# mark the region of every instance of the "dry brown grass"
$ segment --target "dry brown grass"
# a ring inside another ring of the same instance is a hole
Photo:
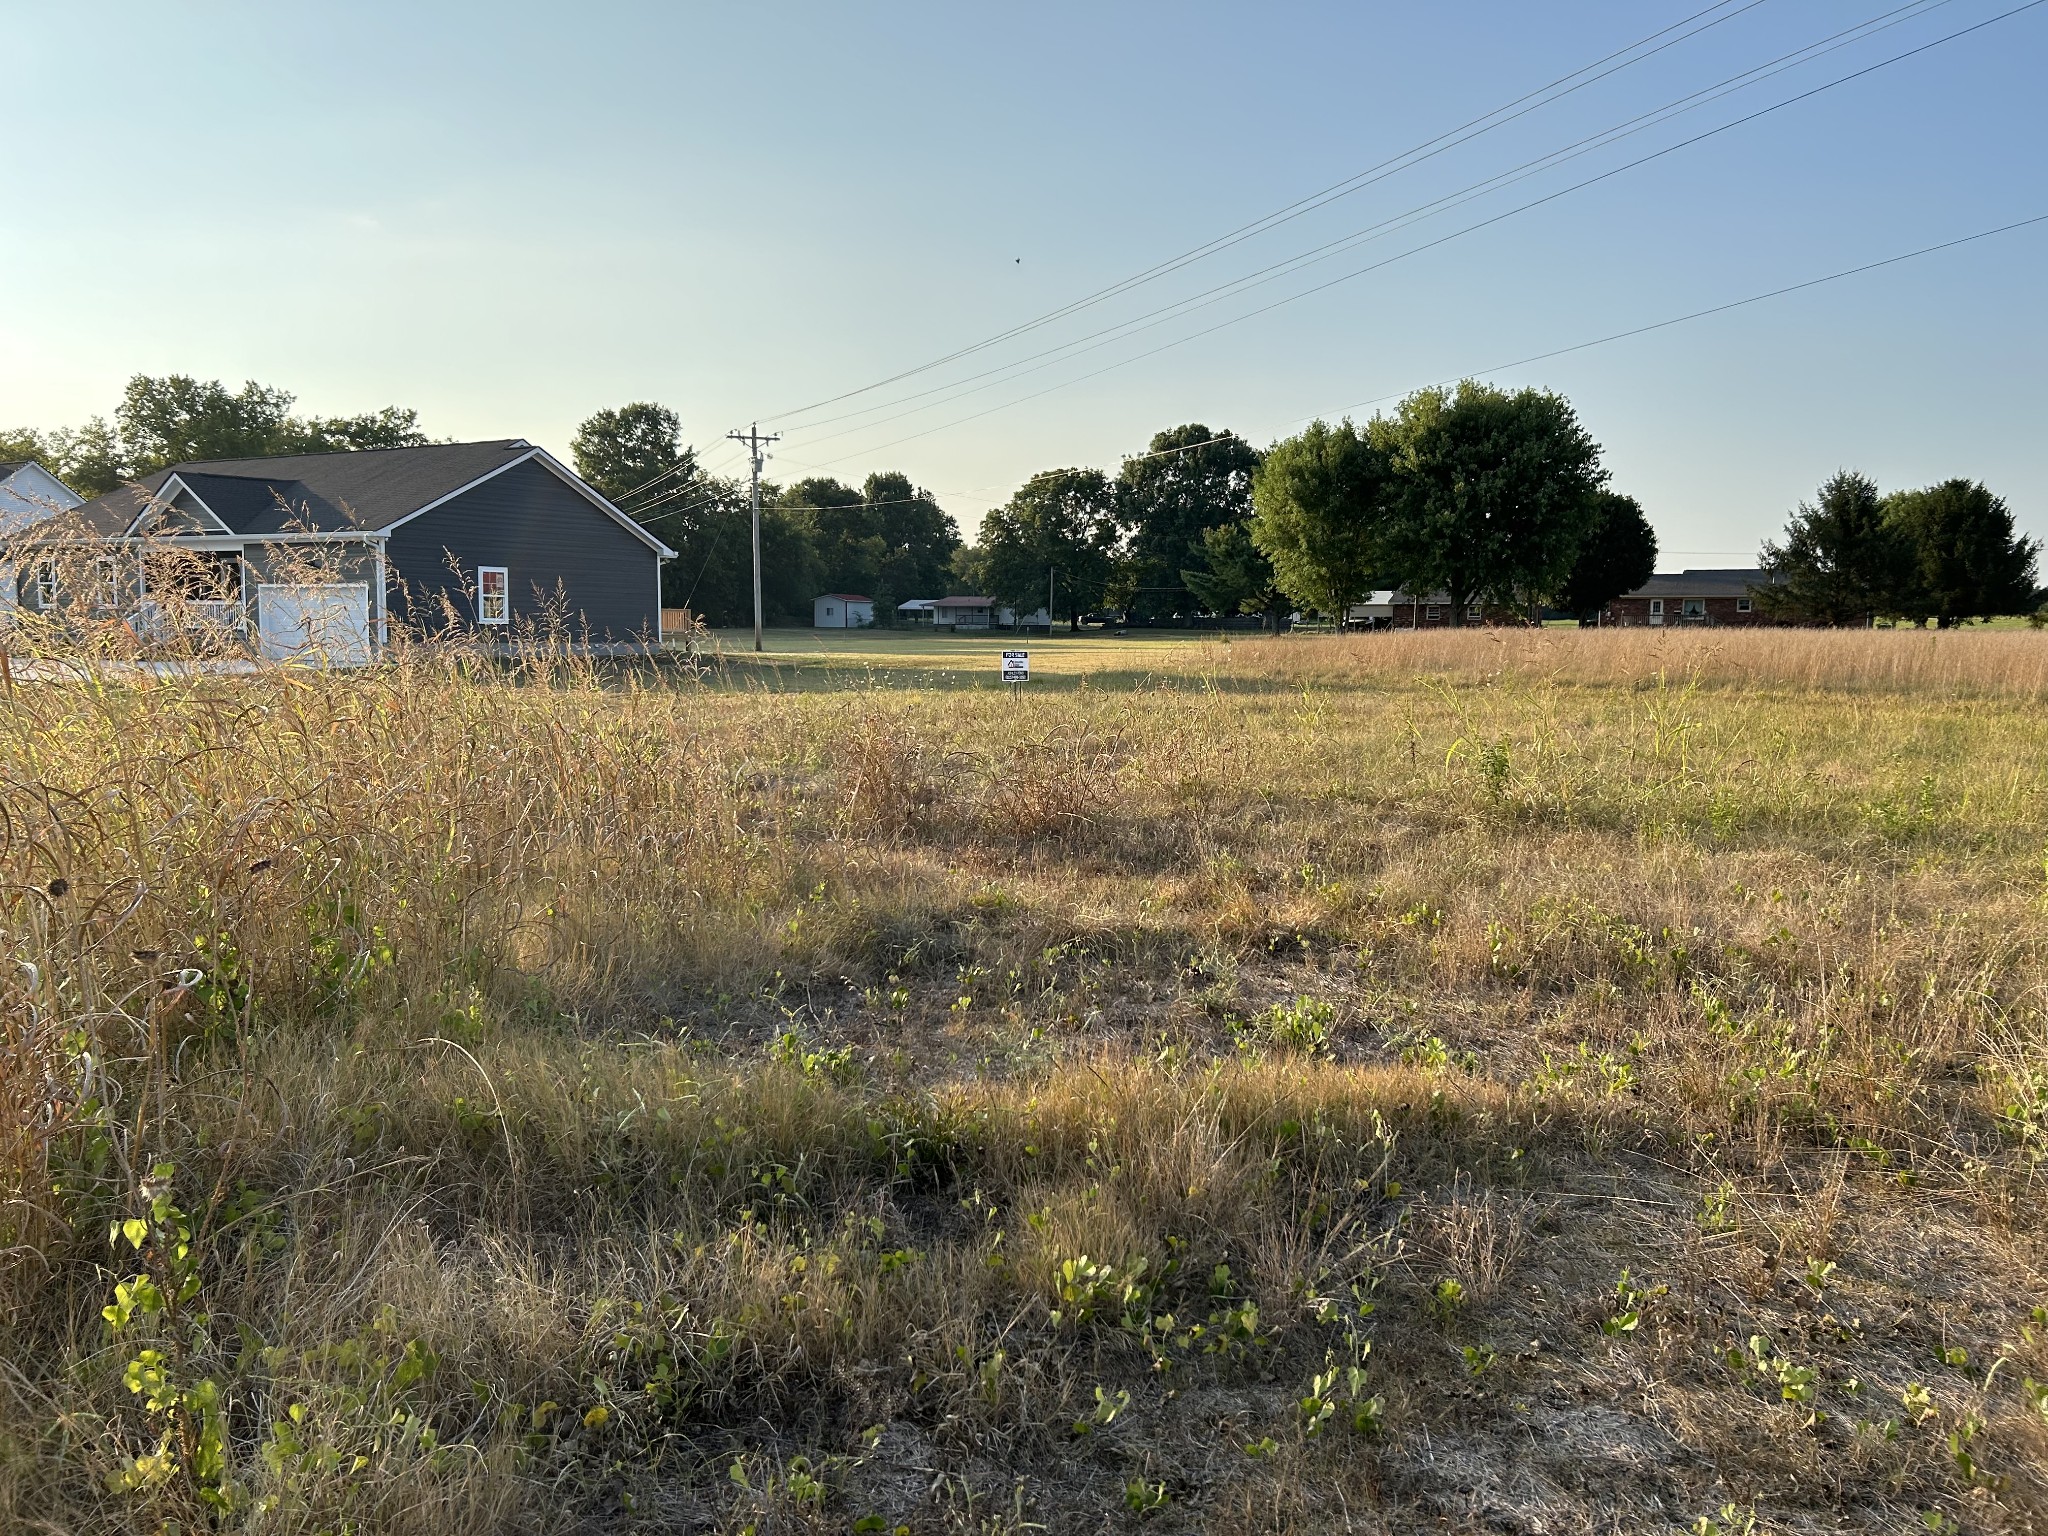
[[[1809,629],[1565,629],[1476,628],[1459,631],[1396,631],[1352,636],[1306,636],[1236,642],[1228,648],[1234,667],[1258,678],[1283,677],[1303,682],[1348,682],[1440,677],[1471,681],[1510,677],[1604,687],[1630,687],[1694,680],[1713,686],[1798,690],[1907,692],[1923,696],[1977,695],[2017,699],[2048,697],[2048,635],[2029,630],[1926,630],[1903,628],[1860,631]]]
[[[2030,1531],[2042,1517],[2048,1342],[2038,1171],[2048,1135],[2042,718],[1985,658],[2043,644],[2033,635],[1689,637],[1683,673],[1604,634],[1242,644],[1164,684],[1033,697],[867,689],[785,695],[534,658],[509,677],[468,655],[421,650],[376,673],[18,681],[0,700],[0,1115],[0,1530],[845,1530],[869,1514],[918,1530],[1598,1529],[1925,1530],[1930,1513],[1975,1530]],[[190,1298],[110,1330],[116,1282],[191,1275]],[[177,1401],[153,1414],[123,1371],[155,1349]],[[187,1263],[154,1194],[190,1213]],[[134,1478],[168,1426],[173,1465]]]

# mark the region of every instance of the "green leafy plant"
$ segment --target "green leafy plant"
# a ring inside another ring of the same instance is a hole
[[[1644,1311],[1650,1304],[1668,1293],[1668,1287],[1662,1284],[1643,1286],[1634,1283],[1628,1270],[1624,1269],[1615,1287],[1620,1308],[1601,1323],[1603,1333],[1610,1337],[1634,1333],[1640,1325]]]
[[[1124,1502],[1127,1509],[1141,1517],[1165,1509],[1171,1502],[1171,1497],[1164,1482],[1149,1483],[1142,1479],[1136,1479],[1127,1484],[1124,1491]]]
[[[1075,1436],[1082,1437],[1109,1427],[1130,1404],[1129,1390],[1120,1389],[1112,1395],[1098,1384],[1094,1389],[1094,1405],[1084,1416],[1074,1421],[1072,1431]]]
[[[135,1457],[113,1480],[116,1491],[143,1492],[179,1478],[204,1505],[223,1511],[233,1509],[237,1497],[229,1478],[228,1441],[221,1386],[210,1376],[189,1374],[184,1365],[188,1339],[208,1326],[204,1314],[190,1310],[200,1297],[202,1281],[191,1218],[173,1199],[174,1163],[158,1162],[139,1190],[148,1212],[111,1223],[108,1243],[117,1249],[124,1243],[149,1267],[115,1284],[114,1297],[100,1313],[117,1340],[148,1327],[164,1340],[168,1351],[142,1346],[125,1364],[122,1381],[160,1430],[154,1450]]]

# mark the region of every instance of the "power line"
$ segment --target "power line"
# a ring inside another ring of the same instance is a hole
[[[1147,312],[979,373],[796,428],[800,433],[936,395],[955,400],[991,388],[1005,375],[1020,377],[1243,293],[1355,247],[1529,178],[1726,96],[1950,4],[1954,0],[1912,0],[1906,4],[1823,38],[1523,164],[1260,269]],[[804,439],[808,444],[820,444],[946,403],[937,401],[838,432]]]
[[[1056,321],[1302,215],[1379,178],[1448,149],[1490,131],[1703,32],[1764,2],[1753,0],[1693,31],[1596,75],[1592,73],[1733,4],[1735,0],[1720,1],[1482,115],[1284,207],[1080,299],[953,352],[871,383],[779,414],[785,420],[922,373]]]
[[[1483,377],[1703,319],[1921,258],[2048,222],[2048,212],[1939,243],[1654,322],[1440,380],[1421,387],[1446,387],[1463,379]],[[1226,432],[1201,442],[1126,457],[1128,463],[1188,453],[1219,443],[1245,440],[1238,435]],[[1344,413],[1402,398],[1412,389],[1355,402],[1341,408]],[[1299,418],[1293,425],[1320,418]]]
[[[862,454],[876,453],[1005,410],[1213,334],[1472,234],[1789,107],[2037,7],[2048,0],[2026,0],[2023,4],[1795,95],[1495,215],[1191,333],[1088,372],[936,426],[860,450]],[[850,454],[826,464],[840,463],[858,455]]]

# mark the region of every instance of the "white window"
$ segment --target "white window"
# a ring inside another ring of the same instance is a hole
[[[509,621],[509,577],[507,568],[480,566],[478,570],[477,591],[477,620],[482,625],[506,625]]]
[[[1651,599],[1649,603],[1649,612],[1652,616],[1661,617],[1664,612],[1664,603],[1662,599]]]
[[[1752,599],[1748,597],[1739,597],[1736,601],[1736,612],[1741,613],[1748,613],[1752,611]]]
[[[1477,603],[1468,604],[1466,612],[1468,620],[1478,621],[1482,616],[1481,605]]]
[[[1704,599],[1683,599],[1683,617],[1690,619],[1704,617],[1706,612]]]
[[[56,608],[59,596],[58,574],[54,563],[45,562],[36,567],[33,578],[34,594],[38,611],[51,612]]]
[[[1440,605],[1427,605],[1426,610],[1426,622],[1439,622],[1442,616]]]

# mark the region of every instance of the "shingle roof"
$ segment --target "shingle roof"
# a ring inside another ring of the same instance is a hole
[[[1721,568],[1717,569],[1689,569],[1683,572],[1656,574],[1641,587],[1623,596],[1628,598],[1679,597],[1742,597],[1750,595],[1753,588],[1775,584],[1776,578],[1762,568]]]
[[[86,503],[74,515],[93,533],[118,534],[131,525],[146,503],[175,475],[236,535],[293,531],[337,532],[379,530],[532,451],[525,440],[509,440],[234,460],[196,461],[172,466]]]

